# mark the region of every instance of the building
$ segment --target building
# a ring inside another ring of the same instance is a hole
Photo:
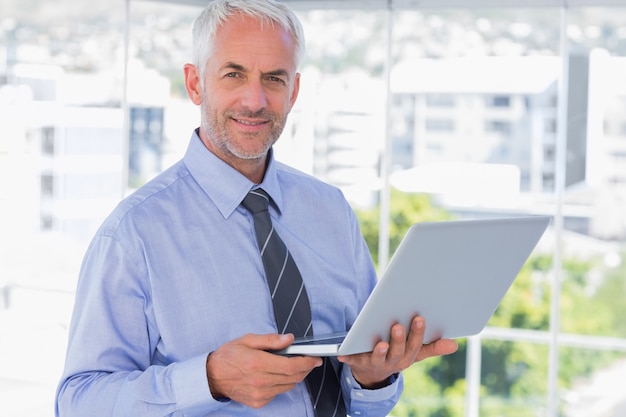
[[[163,142],[163,104],[169,96],[169,82],[157,74],[136,67],[133,77],[139,81],[129,93],[133,100],[129,108],[129,133],[125,134],[125,115],[119,97],[122,81],[109,73],[91,74],[66,74],[60,67],[40,65],[17,64],[11,68],[10,84],[0,85],[1,129],[0,157],[6,181],[0,188],[0,202],[5,201],[4,210],[12,215],[5,216],[16,230],[38,228],[32,232],[45,231],[59,232],[83,242],[90,240],[103,219],[127,192],[129,171],[133,181],[143,183],[160,171]],[[84,91],[90,91],[87,100]],[[131,142],[127,148],[127,136]]]
[[[414,191],[446,194],[454,204],[464,204],[452,194],[462,188],[466,192],[486,196],[504,190],[496,187],[509,171],[493,169],[498,166],[519,169],[518,193],[533,195],[532,201],[552,201],[555,191],[558,112],[558,80],[562,71],[559,57],[481,57],[477,58],[425,59],[399,63],[394,69],[391,77],[393,98],[392,122],[393,164],[396,171],[408,170],[399,175],[403,184]],[[599,237],[612,239],[626,236],[625,215],[611,212],[600,214],[607,207],[616,207],[615,198],[624,199],[624,185],[626,145],[626,95],[620,74],[624,73],[625,58],[610,57],[602,51],[595,51],[587,56],[572,56],[569,61],[568,78],[570,85],[567,110],[567,127],[566,214],[571,229]],[[472,198],[467,205],[480,206],[480,202]],[[435,175],[447,171],[447,181]],[[461,184],[451,192],[449,184],[454,182]],[[615,229],[615,223],[625,225],[619,230]],[[484,169],[477,175],[477,168],[482,165]],[[609,204],[599,202],[607,199],[613,200]],[[519,198],[510,205],[519,206]],[[488,201],[485,205],[494,206],[494,201]],[[529,211],[542,210],[536,206]]]
[[[59,67],[22,65],[13,67],[13,84],[1,86],[7,121],[0,126],[7,150],[2,156],[12,169],[6,177],[12,179],[11,186],[3,189],[7,202],[23,202],[28,198],[30,210],[4,207],[13,213],[12,222],[23,225],[37,225],[40,231],[59,231],[82,240],[90,239],[105,214],[122,196],[123,113],[120,107],[67,105],[61,101],[66,75]]]

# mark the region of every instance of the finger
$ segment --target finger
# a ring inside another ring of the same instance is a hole
[[[293,343],[294,337],[292,334],[246,334],[240,338],[234,341],[234,342],[242,344],[252,349],[270,351],[284,349]]]
[[[420,361],[426,359],[430,357],[448,355],[454,353],[458,350],[458,345],[455,340],[447,339],[441,339],[426,345],[423,345],[415,361]]]
[[[418,316],[413,319],[411,323],[411,327],[407,341],[407,351],[410,351],[416,357],[418,353],[422,348],[424,339],[424,335],[426,326],[425,320],[421,317]]]
[[[249,334],[224,345],[207,356],[206,369],[210,389],[215,398],[230,398],[234,401],[256,408],[263,406],[277,395],[290,390],[298,383],[302,381],[311,370],[322,363],[321,358],[309,357],[303,357],[291,358],[271,353],[266,350],[271,349],[283,348],[294,340],[292,335],[253,335]]]
[[[257,351],[257,358],[252,361],[243,362],[248,371],[253,371],[262,377],[268,379],[257,381],[263,384],[279,384],[281,383],[292,384],[300,382],[315,368],[323,364],[323,359],[316,357],[301,356],[295,357],[289,357],[280,355],[265,351]]]
[[[394,361],[404,356],[406,349],[407,337],[406,332],[404,326],[398,324],[394,324],[391,329],[390,336],[389,351],[387,355],[387,359]]]
[[[243,377],[248,380],[242,383],[248,383],[254,387],[259,392],[263,392],[269,396],[274,396],[278,394],[292,389],[297,383],[302,382],[314,367],[322,365],[322,359],[314,357],[295,357],[291,358],[260,351],[261,356],[260,360],[263,364],[262,368],[255,369],[255,372]]]
[[[322,358],[306,356],[286,357],[275,355],[273,356],[278,356],[278,363],[269,371],[271,372],[282,375],[290,376],[303,379],[316,367],[322,366],[323,362]]]
[[[388,356],[390,347],[390,343],[379,341],[374,347],[370,355],[369,361],[373,367],[382,367],[386,363]]]

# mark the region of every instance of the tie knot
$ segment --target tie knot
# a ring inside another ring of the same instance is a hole
[[[242,205],[253,214],[268,210],[269,202],[269,196],[263,189],[259,188],[249,192],[242,202]]]

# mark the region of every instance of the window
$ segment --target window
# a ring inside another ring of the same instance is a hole
[[[445,132],[447,133],[455,131],[455,122],[450,119],[441,119],[429,118],[425,120],[425,128],[427,132],[432,133],[440,133]]]
[[[511,103],[511,98],[507,96],[492,96],[494,97],[489,97],[487,103],[488,107],[501,108],[506,108],[510,107]]]
[[[40,223],[40,227],[42,231],[49,231],[53,229],[54,224],[52,216],[48,214],[42,214],[41,216]]]
[[[45,127],[41,129],[41,149],[43,155],[53,155],[55,151],[55,135],[53,127]]]
[[[546,119],[544,122],[544,132],[546,133],[555,134],[557,131],[557,121],[554,119]]]
[[[54,195],[54,178],[52,174],[42,174],[41,179],[41,192],[42,196],[51,197],[55,196]]]
[[[489,120],[485,122],[485,130],[486,132],[503,134],[501,135],[505,136],[509,135],[512,131],[512,126],[511,122],[507,121],[501,121],[495,120],[489,121]]]
[[[426,97],[426,102],[427,106],[432,107],[443,107],[445,108],[454,107],[455,103],[455,97],[451,95],[437,94],[427,94]]]
[[[624,277],[626,273],[626,236],[624,148],[626,121],[624,81],[626,0],[578,0],[561,9],[562,1],[410,1],[293,1],[307,33],[308,52],[303,64],[300,95],[276,149],[279,159],[340,186],[359,214],[380,210],[381,165],[391,172],[435,166],[426,180],[391,184],[389,211],[380,215],[393,220],[390,236],[383,237],[391,250],[379,253],[376,221],[362,227],[375,259],[382,268],[406,226],[416,221],[536,213],[553,214],[554,222],[486,330],[477,337],[462,341],[459,354],[420,363],[405,373],[405,392],[393,415],[447,416],[596,417],[591,410],[601,410],[603,417],[620,417],[626,398],[620,383],[626,379],[626,341]],[[126,20],[124,2],[80,2],[59,0],[52,9],[42,1],[4,0],[0,22],[0,170],[12,181],[0,197],[1,250],[9,256],[0,257],[0,354],[11,359],[0,367],[0,394],[4,414],[48,416],[62,363],[77,270],[90,238],[113,205],[130,190],[125,172],[132,163],[133,186],[139,185],[183,155],[190,132],[198,125],[197,111],[186,97],[181,68],[190,57],[190,24],[203,2],[129,0],[130,14]],[[565,188],[569,141],[564,132],[576,116],[588,123],[581,182]],[[561,95],[562,65],[570,61],[561,45],[589,61],[587,83],[578,83],[572,94]],[[125,21],[129,26],[128,96],[142,105],[126,133],[122,120]],[[455,171],[458,186],[443,188],[449,165],[487,168],[490,174],[470,182],[467,171]],[[583,98],[582,113],[568,114],[558,106]],[[135,149],[125,156],[126,136],[136,135]],[[519,176],[508,182],[511,167]],[[47,314],[32,314],[44,306]],[[357,175],[340,175],[348,168]],[[530,186],[515,188],[516,180]],[[394,140],[386,147],[388,131]]]

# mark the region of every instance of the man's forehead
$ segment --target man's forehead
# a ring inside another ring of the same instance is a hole
[[[260,19],[247,16],[233,16],[218,29],[214,41],[214,47],[211,59],[219,61],[213,63],[222,68],[235,68],[251,70],[253,66],[263,65],[263,72],[274,72],[278,71],[295,72],[295,42],[292,35],[277,24],[271,24],[271,22],[262,23]]]

